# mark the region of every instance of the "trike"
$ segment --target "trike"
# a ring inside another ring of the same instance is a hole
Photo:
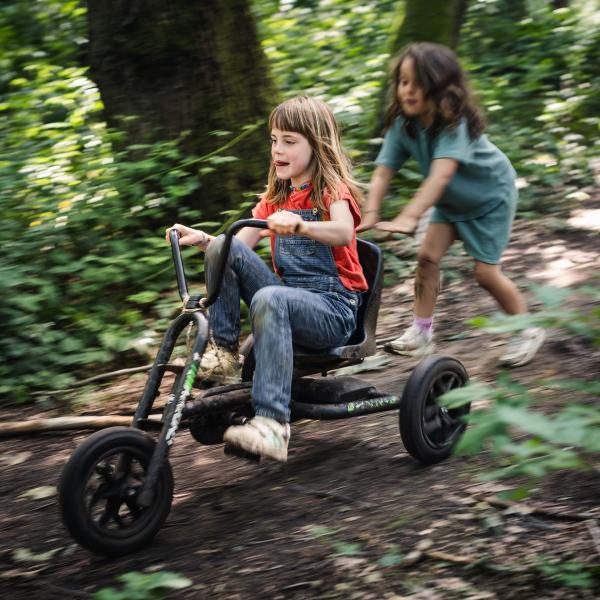
[[[250,335],[240,350],[244,357],[241,383],[211,386],[198,375],[199,365],[209,337],[208,321],[204,312],[218,297],[233,235],[244,227],[267,228],[266,220],[245,219],[232,224],[225,235],[216,266],[216,275],[205,297],[189,295],[176,231],[171,232],[170,239],[179,291],[183,304],[181,313],[168,328],[149,375],[130,427],[113,427],[96,432],[78,446],[63,469],[59,485],[59,502],[63,520],[70,533],[81,545],[98,554],[116,557],[140,549],[154,537],[169,515],[173,495],[173,473],[167,456],[179,426],[186,424],[198,443],[219,444],[227,427],[252,417],[251,384],[255,366]],[[376,352],[375,331],[382,290],[383,264],[381,249],[369,241],[357,239],[359,258],[369,285],[360,306],[356,329],[345,346],[316,351],[294,346],[294,372],[292,390],[292,419],[332,420],[400,409],[400,433],[403,444],[410,455],[424,464],[436,463],[448,457],[466,426],[464,417],[470,410],[469,404],[450,410],[438,402],[440,396],[452,389],[464,386],[468,380],[467,372],[459,360],[444,356],[430,356],[421,361],[411,373],[400,396],[382,393],[371,384],[355,376],[327,376],[329,371],[358,363]],[[169,363],[179,336],[188,325],[196,332],[185,366]],[[165,372],[175,372],[175,377],[158,424],[149,417]],[[224,451],[253,459],[258,458],[227,447]],[[147,431],[157,427],[161,429],[156,441]]]

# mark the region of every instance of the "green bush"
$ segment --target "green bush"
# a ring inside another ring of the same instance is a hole
[[[168,251],[162,238],[163,228],[176,220],[198,224],[207,217],[187,204],[186,199],[221,162],[235,160],[235,141],[247,133],[232,123],[232,132],[214,132],[224,141],[220,151],[204,156],[184,156],[178,141],[131,147],[117,133],[106,131],[100,97],[84,66],[87,29],[84,6],[76,0],[43,0],[33,3],[11,0],[0,5],[0,191],[0,232],[4,257],[0,265],[0,317],[4,326],[0,347],[0,396],[13,401],[28,401],[32,390],[62,388],[89,371],[108,368],[115,361],[134,363],[146,361],[177,301]],[[584,140],[598,138],[599,33],[586,25],[589,15],[574,2],[571,10],[552,11],[548,2],[526,2],[530,15],[515,24],[503,0],[469,3],[460,50],[490,117],[492,139],[508,153],[526,183],[521,208],[525,212],[554,210],[572,190],[588,182],[586,162],[595,149]],[[399,0],[368,1],[344,0],[281,2],[254,0],[253,7],[267,55],[284,97],[307,92],[330,102],[342,124],[345,143],[356,163],[358,176],[366,182],[371,175],[373,152],[381,140],[373,137],[373,121],[389,57],[389,38],[404,7]],[[420,178],[413,163],[403,170],[386,205],[386,215],[393,215],[408,200]],[[225,219],[247,214],[247,205],[242,205]],[[404,273],[402,264],[395,264],[396,273]]]
[[[470,426],[457,446],[456,452],[474,454],[487,447],[498,465],[498,469],[485,473],[484,479],[498,479],[522,475],[529,481],[534,481],[555,470],[564,469],[593,470],[600,453],[600,410],[596,399],[600,397],[600,382],[594,381],[556,379],[549,381],[540,381],[537,386],[529,389],[502,374],[494,386],[476,382],[464,388],[452,391],[444,396],[444,403],[451,408],[486,399],[488,406],[474,410],[468,418]],[[595,307],[588,311],[565,310],[561,305],[572,291],[547,287],[535,287],[538,298],[546,308],[533,316],[478,319],[470,321],[492,332],[512,332],[531,325],[539,325],[557,330],[565,330],[600,348],[600,308],[596,308],[600,295],[600,288],[588,286],[582,290],[595,301]],[[561,406],[548,415],[539,409],[548,404],[551,398]],[[515,490],[514,499],[526,495],[529,483]]]

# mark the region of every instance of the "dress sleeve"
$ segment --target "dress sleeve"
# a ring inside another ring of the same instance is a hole
[[[385,133],[383,144],[375,161],[375,164],[387,167],[397,171],[406,161],[411,156],[403,143],[403,138],[406,134],[403,129],[404,120],[400,119],[396,119],[392,126]]]
[[[467,124],[463,119],[455,129],[445,129],[435,139],[433,145],[432,160],[443,158],[449,158],[454,159],[461,163],[465,164],[471,162],[473,143],[469,135]]]

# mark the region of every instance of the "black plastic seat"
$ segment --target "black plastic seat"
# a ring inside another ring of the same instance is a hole
[[[375,354],[376,350],[376,341],[375,337],[377,320],[381,299],[383,280],[383,262],[381,250],[374,243],[357,238],[357,247],[360,262],[369,287],[363,294],[362,302],[358,312],[356,328],[347,345],[333,348],[314,350],[302,347],[294,347],[294,366],[296,371],[305,374],[328,370],[362,362],[365,357]]]

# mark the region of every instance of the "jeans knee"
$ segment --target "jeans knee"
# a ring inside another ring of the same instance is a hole
[[[277,310],[283,305],[281,301],[281,286],[266,286],[256,292],[250,304],[250,315],[254,324],[256,319],[261,319]]]

